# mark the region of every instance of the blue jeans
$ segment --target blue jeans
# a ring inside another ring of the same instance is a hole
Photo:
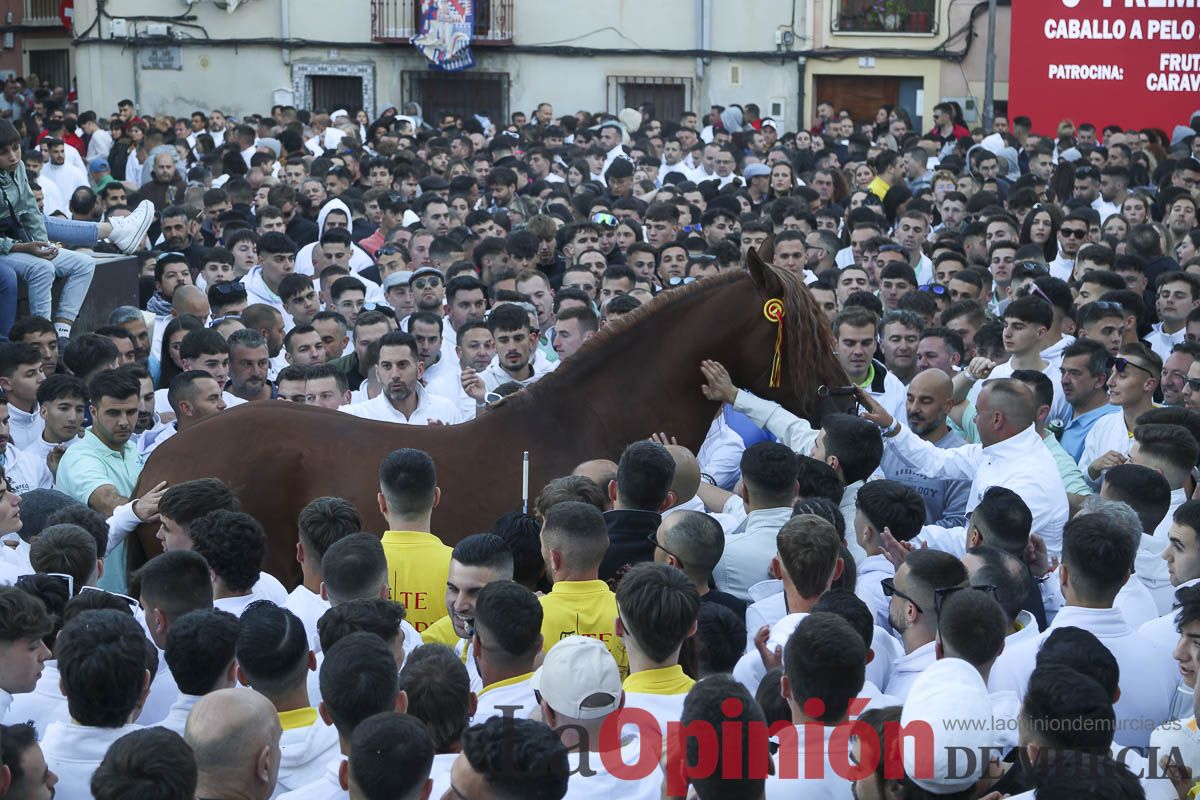
[[[98,240],[98,224],[93,222],[67,220],[60,217],[43,216],[49,242],[58,243],[72,247],[94,247]]]
[[[54,318],[74,322],[90,288],[95,266],[88,255],[61,249],[53,260],[49,261],[30,254],[11,252],[0,257],[0,272],[7,269],[26,282],[31,315],[51,319],[52,301],[51,291],[56,276],[65,279],[59,303],[58,313]],[[0,329],[5,331],[3,310],[0,306]],[[0,298],[4,297],[3,276],[0,275]]]
[[[16,319],[18,292],[17,277],[12,267],[0,262],[0,340],[7,340],[9,331]]]

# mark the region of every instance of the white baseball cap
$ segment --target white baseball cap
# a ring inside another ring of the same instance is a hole
[[[986,764],[982,756],[986,747],[996,748],[999,743],[993,724],[993,708],[986,684],[975,667],[960,659],[943,658],[930,665],[915,680],[903,704],[901,725],[906,728],[916,720],[927,723],[932,734],[924,743],[924,748],[932,747],[932,759],[927,758],[915,736],[903,740],[903,762],[906,776],[923,789],[934,794],[950,794],[970,788],[982,777]]]
[[[622,686],[617,664],[605,645],[598,639],[575,635],[558,640],[547,653],[541,666],[531,678],[531,687],[539,693],[548,706],[563,715],[580,720],[599,719],[618,709],[621,701]]]

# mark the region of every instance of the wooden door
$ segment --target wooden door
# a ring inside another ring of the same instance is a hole
[[[814,94],[811,105],[814,112],[818,102],[831,102],[837,114],[844,108],[849,110],[856,122],[873,121],[879,107],[886,104],[898,105],[900,89],[900,77],[883,76],[836,75],[816,75],[814,79]]]

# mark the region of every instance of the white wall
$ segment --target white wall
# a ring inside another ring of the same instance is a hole
[[[477,70],[509,72],[511,82],[510,109],[530,111],[541,101],[553,102],[557,113],[606,109],[608,75],[664,76],[692,79],[693,94],[688,103],[702,115],[711,103],[758,102],[766,114],[770,98],[785,102],[785,125],[792,126],[796,118],[797,72],[794,57],[779,60],[713,59],[698,82],[695,58],[634,55],[576,57],[535,53],[516,53],[502,47],[475,47]],[[111,110],[121,98],[136,96],[141,111],[180,115],[196,109],[218,108],[235,115],[269,110],[275,89],[292,87],[292,71],[278,46],[183,46],[183,71],[138,70],[135,89],[134,50],[113,44],[83,43],[75,49],[82,107]],[[586,9],[587,13],[564,13],[562,0],[515,0],[513,30],[516,45],[565,45],[596,48],[649,49],[690,49],[696,47],[698,0],[612,0],[565,7]],[[291,61],[375,62],[376,106],[402,101],[401,71],[426,68],[424,60],[407,44],[386,48],[354,47],[371,41],[370,0],[290,0],[291,38],[341,43],[334,47],[292,49]],[[806,3],[787,0],[712,0],[711,49],[725,51],[773,51],[778,27],[796,25],[798,48],[804,47]],[[232,15],[203,0],[190,9],[212,39],[280,37],[280,0],[246,0]],[[106,11],[112,17],[173,14],[186,8],[179,0],[112,0]],[[95,6],[77,9],[76,31],[87,29],[95,19]],[[731,85],[731,63],[740,67],[740,85]],[[105,19],[98,28],[102,37],[110,37],[110,22]],[[203,36],[198,29],[184,27],[191,35]]]

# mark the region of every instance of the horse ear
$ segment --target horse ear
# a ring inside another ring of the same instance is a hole
[[[775,273],[769,262],[764,260],[757,249],[751,248],[747,255],[747,269],[755,285],[765,297],[782,297],[784,293],[783,283]],[[765,244],[763,249],[767,250],[765,258],[770,260],[771,252],[770,244]]]

